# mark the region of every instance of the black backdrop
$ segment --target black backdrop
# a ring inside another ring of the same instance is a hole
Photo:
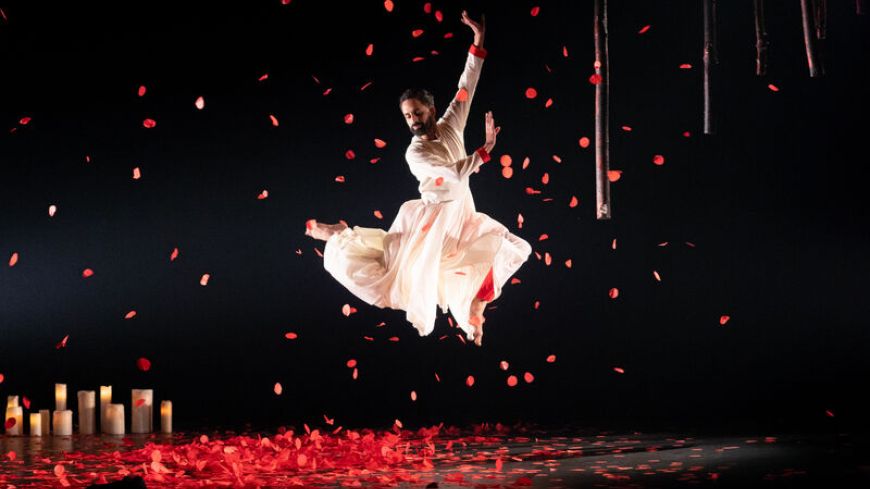
[[[827,429],[866,425],[861,390],[867,379],[867,230],[859,170],[866,160],[862,137],[866,133],[868,24],[851,2],[830,2],[825,78],[808,78],[797,2],[769,2],[770,68],[766,78],[755,77],[752,2],[721,2],[715,107],[718,135],[701,135],[701,2],[610,2],[612,168],[624,171],[613,187],[613,220],[595,221],[594,150],[578,146],[580,136],[593,137],[592,2],[544,1],[536,18],[528,2],[435,2],[445,21],[423,12],[423,2],[398,1],[390,14],[379,1],[329,2],[274,0],[220,6],[213,2],[88,5],[2,2],[0,93],[0,256],[0,394],[26,394],[37,409],[52,406],[53,382],[68,382],[70,392],[112,383],[117,399],[129,403],[130,387],[153,387],[157,398],[174,400],[178,428],[322,424],[324,413],[345,426],[484,421],[529,421],[618,428]],[[488,314],[485,348],[460,344],[443,315],[432,336],[420,338],[399,311],[380,310],[361,303],[328,275],[303,229],[306,218],[386,228],[403,201],[417,197],[416,185],[403,160],[409,135],[397,107],[397,96],[408,86],[430,87],[440,109],[453,94],[472,33],[457,20],[462,7],[487,16],[487,58],[466,134],[469,149],[483,142],[483,111],[492,109],[502,130],[494,155],[512,155],[515,177],[505,180],[495,159],[471,179],[476,206],[554,258],[550,267],[533,255]],[[138,357],[151,359],[150,372],[136,370]],[[340,309],[346,302],[360,311],[346,319]],[[504,384],[508,373],[521,377],[515,389]],[[344,364],[358,360],[358,381]],[[527,86],[538,89],[536,100],[524,97]],[[656,153],[667,158],[660,167],[650,161]],[[11,268],[5,262],[16,251],[20,261]],[[54,347],[67,334],[67,347]]]

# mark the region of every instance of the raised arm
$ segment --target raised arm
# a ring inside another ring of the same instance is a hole
[[[483,46],[485,34],[485,17],[482,17],[481,23],[475,22],[468,16],[467,12],[463,10],[461,21],[472,29],[474,36],[474,42],[469,51],[464,68],[459,80],[457,92],[441,118],[461,135],[464,131],[472,100],[481,72],[483,61],[487,53]]]
[[[470,155],[457,161],[448,161],[420,147],[410,146],[406,153],[406,159],[412,172],[419,182],[423,182],[427,179],[433,179],[437,181],[452,183],[457,183],[466,178],[481,165],[490,160],[490,155],[483,146]]]

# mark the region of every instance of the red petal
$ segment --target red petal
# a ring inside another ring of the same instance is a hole
[[[638,34],[643,34],[647,32],[651,27],[651,25],[646,25],[639,30]]]
[[[530,383],[534,381],[534,375],[529,372],[525,372],[524,375],[524,380],[526,383]]]
[[[335,182],[340,183],[344,183],[345,181],[345,177],[341,175],[335,177]]]
[[[386,147],[387,143],[381,139],[375,138],[374,141],[375,146],[378,148],[382,148]]]
[[[612,299],[618,298],[619,292],[618,288],[611,288],[609,291],[609,297]]]
[[[138,88],[138,96],[141,97],[145,95],[147,90],[146,87],[147,86],[141,85]]]
[[[140,407],[145,404],[145,399],[143,398],[138,398],[134,405],[137,407]]]
[[[273,391],[275,394],[280,396],[282,394],[283,390],[282,384],[280,382],[276,382],[273,387]]]
[[[507,371],[509,367],[509,363],[507,361],[503,360],[499,362],[499,368],[504,371]]]
[[[531,8],[530,14],[532,17],[536,17],[539,13],[540,12],[540,8],[539,6],[535,6]]]
[[[196,99],[195,104],[196,108],[200,110],[202,110],[203,109],[205,104],[204,102],[204,98],[201,96],[200,96]]]
[[[289,332],[285,334],[285,338],[290,340],[294,340],[298,338],[298,337],[297,333],[293,332]]]
[[[22,403],[26,410],[27,408],[29,411],[31,404],[31,402],[28,397],[24,396],[23,395],[22,402]]]
[[[125,319],[130,319],[136,316],[136,314],[137,314],[135,310],[131,310],[125,315]]]
[[[720,325],[724,325],[730,320],[730,316],[726,315],[721,315],[720,318],[719,323],[720,321]]]
[[[624,374],[625,372],[623,368],[618,367],[614,367],[613,370],[618,373],[620,374]]]
[[[576,207],[578,204],[579,203],[577,197],[573,195],[569,203],[569,207],[572,208]]]
[[[475,380],[473,376],[471,375],[470,375],[466,378],[466,382],[465,382],[468,387],[472,387],[474,384]]]
[[[9,430],[16,425],[17,421],[15,417],[8,417],[10,418],[6,419],[5,425],[5,429],[8,431]]]
[[[384,3],[384,8],[385,8],[387,12],[392,12],[394,7],[394,4],[392,0],[385,0]]]
[[[772,84],[769,84],[768,87],[771,91],[776,92],[780,91],[779,90],[779,89],[776,85]]]
[[[178,256],[179,255],[179,251],[177,247],[172,250],[170,257],[170,261],[174,261]]]
[[[525,96],[529,99],[534,99],[537,95],[537,90],[531,87],[528,87],[525,92]]]
[[[591,84],[596,85],[601,83],[602,81],[602,77],[601,75],[596,73],[591,75],[588,80]]]
[[[344,116],[344,122],[347,124],[352,124],[354,120],[354,115],[351,113],[349,113]]]
[[[32,120],[31,117],[28,117],[24,116],[26,117],[22,117],[19,122],[22,125],[26,125]]]
[[[10,258],[8,263],[9,267],[12,267],[16,265],[18,261],[19,257],[19,256],[18,252],[13,252]]]
[[[201,286],[205,286],[207,285],[210,278],[210,274],[206,273],[201,276],[200,283]]]
[[[664,156],[657,154],[653,156],[653,160],[652,160],[655,165],[663,165],[665,160]]]
[[[156,126],[156,121],[152,119],[148,118],[146,118],[143,122],[143,126],[146,128],[152,128]]]
[[[509,387],[513,387],[517,385],[518,384],[518,380],[516,376],[514,375],[510,375],[507,379],[507,384]]]
[[[546,358],[547,363],[554,363],[556,360],[556,355],[552,354]]]
[[[382,214],[379,210],[375,210],[374,212],[374,216],[379,219],[383,219],[383,215]]]
[[[151,363],[147,358],[141,357],[137,360],[137,367],[140,371],[147,372],[151,367]]]
[[[507,179],[511,178],[513,174],[513,169],[510,167],[503,167],[501,172],[503,177]]]
[[[354,159],[356,155],[355,154],[353,150],[349,149],[345,152],[345,158],[349,160],[350,160]]]
[[[618,181],[621,177],[622,171],[620,170],[608,170],[608,178],[610,182],[614,182]]]
[[[373,52],[373,44],[369,43],[365,50],[365,54],[368,56],[372,56]]]
[[[94,274],[93,270],[89,268],[87,268],[83,270],[82,275],[83,278],[87,278],[93,276]]]
[[[464,102],[468,100],[468,92],[466,88],[462,87],[457,92],[455,96],[455,100],[458,102]]]
[[[279,126],[279,122],[278,120],[274,115],[270,114],[269,117],[271,121],[272,125],[276,127]]]
[[[416,38],[420,36],[424,33],[424,30],[422,29],[416,29],[412,31],[412,35],[415,39]]]
[[[135,167],[132,172],[132,178],[135,180],[137,180],[141,178],[141,172],[139,167]]]

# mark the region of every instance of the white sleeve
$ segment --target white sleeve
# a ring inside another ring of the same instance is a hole
[[[469,50],[464,69],[460,77],[458,85],[458,90],[451,101],[442,118],[448,125],[457,131],[460,135],[463,134],[467,119],[470,111],[470,107],[481,72],[484,59],[487,53],[483,48],[478,48],[472,45]]]
[[[467,177],[482,164],[489,159],[488,155],[481,149],[462,159],[451,162],[437,156],[418,147],[410,146],[406,153],[406,159],[412,173],[421,182],[428,178],[435,179],[442,178],[448,182],[458,182]]]

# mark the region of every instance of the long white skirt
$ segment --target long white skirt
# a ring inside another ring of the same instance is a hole
[[[378,307],[404,310],[408,320],[423,337],[433,331],[438,305],[444,313],[450,312],[469,340],[473,338],[473,328],[469,323],[470,305],[491,268],[495,299],[500,296],[502,287],[528,258],[532,250],[528,242],[509,232],[505,226],[485,214],[476,212],[469,192],[465,198],[448,202],[426,204],[420,198],[403,203],[389,230],[354,226],[332,236],[327,240],[324,251],[324,266],[331,275],[361,300]]]

